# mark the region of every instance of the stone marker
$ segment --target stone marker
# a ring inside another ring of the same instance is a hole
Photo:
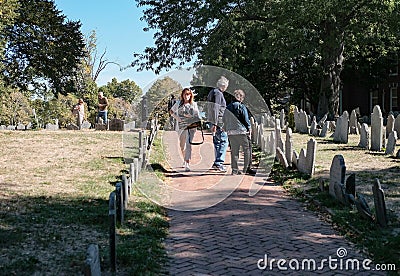
[[[84,275],[87,276],[101,276],[101,270],[99,253],[99,249],[97,244],[90,244],[87,251],[84,270]]]
[[[122,175],[122,180],[123,196],[123,203],[124,209],[127,209],[128,205],[129,197],[129,189],[128,182],[127,178],[125,174]]]
[[[345,111],[343,113],[337,120],[336,128],[334,134],[333,140],[336,142],[343,143],[348,143],[348,136],[349,122],[349,118],[348,113],[349,112]]]
[[[350,113],[349,126],[349,134],[358,134],[358,128],[357,117],[356,110],[352,110],[351,115]]]
[[[110,255],[111,269],[114,273],[116,270],[116,219],[116,195],[115,191],[110,193],[109,202],[109,237]]]
[[[358,194],[356,199],[355,202],[356,207],[362,218],[372,221],[373,220],[372,213],[369,207],[367,202],[363,196],[359,194]]]
[[[330,169],[329,193],[329,194],[335,198],[336,198],[335,187],[335,183],[338,183],[343,184],[345,180],[345,178],[346,168],[344,159],[342,155],[335,155],[332,161],[332,163]]]
[[[394,123],[395,119],[393,114],[389,114],[387,119],[386,130],[386,137],[388,137],[390,133],[394,131]]]
[[[317,143],[315,139],[313,138],[311,138],[307,143],[307,156],[306,154],[307,173],[311,176],[313,176],[315,171],[315,167],[316,149]]]
[[[373,113],[371,115],[371,151],[381,151],[383,143],[382,142],[383,132],[382,130],[383,126],[383,122],[382,113],[380,107],[376,104],[373,109]]]
[[[289,167],[288,163],[286,159],[285,155],[279,147],[277,147],[276,150],[276,157],[281,165],[286,169]]]
[[[354,199],[356,197],[355,182],[355,173],[353,173],[346,179],[346,183],[345,190],[346,194],[349,194],[353,195]]]
[[[283,129],[284,129],[286,125],[285,118],[285,113],[284,109],[281,109],[279,123],[280,121],[280,128]]]
[[[81,124],[81,129],[90,129],[91,125],[91,123],[87,121],[83,121],[82,126]]]
[[[358,145],[358,147],[365,148],[365,149],[369,149],[370,134],[368,125],[365,123],[363,123],[360,130],[360,141]]]
[[[387,138],[387,143],[385,151],[385,154],[390,155],[394,155],[397,139],[397,133],[396,131],[392,131],[389,135],[388,140]]]
[[[116,118],[114,118],[109,121],[109,130],[112,131],[123,131],[124,129],[124,121]]]
[[[116,184],[115,193],[116,191],[116,208],[117,220],[119,221],[121,225],[124,223],[124,206],[123,193],[123,189],[121,181]]]
[[[380,184],[379,179],[375,179],[375,182],[372,188],[374,199],[374,203],[376,215],[376,219],[378,223],[381,227],[387,227],[388,223],[387,213],[386,208],[384,193],[382,189]]]
[[[67,130],[79,130],[79,128],[76,124],[72,123],[70,123],[66,126]]]
[[[292,162],[293,156],[292,158],[293,152],[293,148],[292,135],[292,131],[290,127],[288,127],[286,131],[285,148],[285,156],[288,163],[290,167],[291,165],[292,167]]]
[[[24,124],[20,123],[18,123],[16,129],[17,130],[25,130],[26,128],[26,126]]]
[[[131,122],[125,123],[124,126],[124,131],[133,131],[135,128],[135,121],[133,121]]]
[[[394,122],[394,130],[398,133],[400,133],[400,114],[398,115],[397,116]]]

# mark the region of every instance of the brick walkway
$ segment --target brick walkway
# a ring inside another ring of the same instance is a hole
[[[320,275],[380,275],[375,271],[346,270],[346,259],[358,259],[361,267],[365,257],[354,246],[336,233],[330,225],[320,220],[315,213],[308,211],[303,204],[287,196],[279,185],[269,182],[265,186],[258,185],[259,192],[254,196],[249,196],[249,188],[255,186],[252,176],[231,176],[229,169],[226,175],[206,170],[212,163],[213,153],[210,135],[206,135],[206,143],[201,146],[194,146],[192,172],[185,172],[180,166],[182,161],[179,157],[176,134],[172,132],[164,132],[163,142],[167,149],[170,160],[171,170],[169,174],[168,185],[182,192],[171,204],[172,208],[180,210],[194,210],[199,207],[197,211],[180,211],[169,209],[170,229],[165,244],[170,260],[168,267],[169,275]],[[224,200],[213,204],[211,193],[200,193],[203,191],[218,186],[216,183],[223,183],[218,191],[228,192],[234,188],[238,188]],[[321,264],[323,269],[307,270],[308,264],[314,260],[319,268],[323,259],[328,259]],[[337,254],[339,248],[347,251],[347,257],[339,258]],[[286,261],[280,265],[288,270],[279,270],[277,262],[280,258]],[[201,194],[193,197],[190,196],[190,192]],[[300,270],[292,270],[298,263]],[[229,164],[229,151],[225,163]],[[329,258],[333,259],[329,266]],[[301,269],[302,263],[306,269]],[[208,203],[211,207],[205,208]],[[200,200],[206,204],[198,203]]]

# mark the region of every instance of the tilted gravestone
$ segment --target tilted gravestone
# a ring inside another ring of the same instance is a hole
[[[279,123],[280,121],[280,128],[283,129],[284,129],[286,125],[285,118],[285,113],[284,109],[281,109]]]
[[[344,143],[348,143],[348,138],[349,120],[349,116],[347,111],[344,111],[342,115],[337,119],[336,129],[335,130],[333,139],[335,142]]]
[[[386,208],[384,193],[380,183],[378,179],[375,179],[375,183],[374,183],[372,188],[374,199],[374,203],[376,215],[376,219],[378,223],[381,227],[387,227],[388,223],[387,213]]]
[[[116,214],[117,210],[116,205],[116,195],[115,191],[110,193],[109,202],[109,238],[110,254],[111,270],[115,272],[116,270],[116,219],[117,215]]]
[[[289,167],[288,163],[286,159],[285,155],[279,147],[277,147],[276,150],[276,157],[281,165],[285,168],[285,169]]]
[[[358,128],[357,117],[356,110],[352,110],[351,115],[350,113],[349,126],[349,134],[358,134]]]
[[[87,251],[84,270],[84,275],[87,276],[101,276],[101,270],[99,253],[99,249],[97,244],[90,244]]]
[[[385,151],[385,154],[390,155],[394,155],[397,139],[397,133],[396,131],[392,131],[389,135],[388,140],[387,138],[387,143]]]
[[[289,165],[290,167],[292,163],[293,148],[292,133],[292,131],[290,127],[289,126],[286,131],[285,148],[285,156],[287,161]]]
[[[360,141],[358,145],[358,147],[365,148],[365,149],[369,149],[370,134],[368,125],[365,123],[363,123],[360,130]]]
[[[389,114],[387,119],[386,130],[386,137],[388,137],[390,133],[394,131],[394,123],[395,119],[393,114]]]
[[[311,138],[307,143],[307,148],[306,150],[302,148],[299,155],[297,162],[297,168],[300,172],[313,176],[315,169],[315,165],[316,147],[317,141],[313,138]]]
[[[335,187],[336,183],[343,185],[345,178],[346,168],[344,159],[342,155],[335,155],[332,161],[332,163],[330,169],[329,193],[329,194],[335,198],[336,198]]]
[[[383,143],[382,144],[383,130],[382,132],[383,126],[383,120],[382,113],[380,108],[377,104],[373,109],[373,113],[371,115],[371,145],[370,150],[373,151],[381,151]]]
[[[358,194],[356,199],[355,202],[356,207],[359,213],[363,218],[368,220],[371,221],[373,220],[372,213],[369,207],[367,202],[363,196],[359,194]]]

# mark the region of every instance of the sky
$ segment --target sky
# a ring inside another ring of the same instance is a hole
[[[106,49],[106,58],[110,61],[116,62],[125,67],[129,65],[133,59],[133,53],[142,53],[146,46],[154,46],[153,37],[153,32],[144,32],[143,28],[147,26],[145,22],[140,20],[143,12],[136,5],[135,0],[102,1],[96,0],[55,0],[56,7],[70,20],[75,21],[79,20],[82,24],[81,30],[84,35],[88,36],[93,30],[96,32],[98,53],[101,54]],[[121,72],[118,66],[111,64],[106,69],[101,72],[96,82],[100,86],[104,85],[111,81],[114,77],[120,82],[127,79],[133,81],[143,89],[159,77],[150,71],[140,72],[133,68],[128,68]]]

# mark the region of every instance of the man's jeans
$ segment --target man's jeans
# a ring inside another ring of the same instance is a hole
[[[99,111],[98,114],[99,115],[96,117],[101,118],[103,119],[103,123],[106,124],[107,124],[107,111]]]
[[[215,158],[214,165],[216,165],[220,166],[224,164],[226,154],[228,146],[228,137],[226,132],[221,129],[218,126],[214,136],[213,137],[213,141],[215,153]]]

